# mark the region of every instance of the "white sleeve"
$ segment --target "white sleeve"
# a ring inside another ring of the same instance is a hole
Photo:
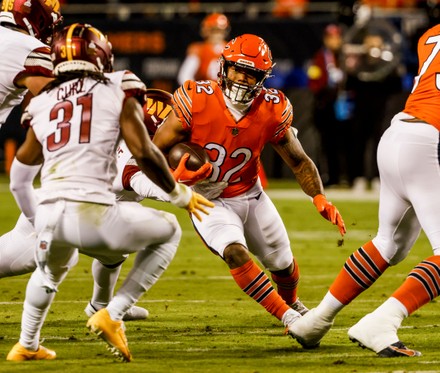
[[[141,170],[132,176],[130,180],[130,185],[134,192],[140,196],[144,198],[148,198],[157,200],[162,201],[169,202],[170,198],[166,192],[165,192],[145,175]]]
[[[36,198],[33,186],[33,182],[41,167],[41,165],[33,166],[22,163],[15,158],[14,157],[10,172],[10,189],[19,207],[28,220],[33,223],[35,216],[36,207],[37,205]]]
[[[177,80],[179,85],[182,85],[185,81],[190,80],[195,80],[195,76],[198,69],[199,69],[200,63],[199,57],[193,54],[191,54],[186,57],[181,66],[178,73]]]

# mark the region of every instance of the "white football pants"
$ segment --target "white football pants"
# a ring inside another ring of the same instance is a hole
[[[381,181],[379,215],[379,227],[377,235],[373,240],[374,244],[391,266],[397,264],[406,257],[423,229],[427,236],[433,249],[434,255],[440,255],[440,158],[440,140],[439,131],[433,126],[423,123],[408,123],[401,120],[412,117],[404,113],[399,113],[393,119],[390,126],[383,135],[379,144],[377,157]]]

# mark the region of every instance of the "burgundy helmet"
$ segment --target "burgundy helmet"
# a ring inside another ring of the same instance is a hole
[[[32,36],[49,45],[55,28],[61,24],[62,18],[60,11],[60,5],[58,0],[3,0],[1,7],[0,18],[0,23],[3,25],[11,24],[26,31]]]
[[[99,30],[88,24],[82,24],[76,23],[65,27],[54,35],[51,47],[52,49],[52,59],[54,66],[54,75],[56,76],[63,73],[79,71],[104,72],[109,72],[113,71],[113,58],[112,47],[106,36]]]

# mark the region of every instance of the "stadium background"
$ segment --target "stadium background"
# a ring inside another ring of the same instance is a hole
[[[185,56],[186,48],[192,41],[199,40],[200,21],[208,14],[215,11],[225,13],[231,21],[231,37],[245,33],[254,33],[264,38],[271,48],[276,64],[273,77],[267,81],[266,86],[282,89],[294,105],[294,126],[299,129],[299,137],[306,151],[314,161],[318,161],[320,141],[312,116],[313,95],[307,88],[306,66],[322,42],[322,33],[325,26],[330,23],[344,24],[348,29],[353,23],[355,13],[352,5],[357,1],[343,1],[307,2],[307,11],[293,17],[281,17],[274,14],[274,1],[259,2],[231,1],[214,3],[209,1],[165,2],[159,3],[116,0],[87,2],[80,0],[65,0],[62,5],[65,25],[75,22],[89,22],[107,34],[114,47],[116,69],[130,69],[143,79],[149,87],[161,88],[172,92],[177,86],[176,78],[179,67]],[[403,63],[407,68],[407,73],[402,78],[402,92],[391,100],[385,123],[400,109],[406,97],[415,72],[415,41],[422,30],[437,19],[438,6],[425,1],[412,1],[413,6],[397,8],[374,8],[373,17],[391,23],[403,36]],[[271,148],[267,147],[261,156],[268,178],[291,178],[291,173]],[[3,158],[2,150],[4,138],[9,136],[24,137],[23,131],[16,135],[16,124],[20,115],[18,110],[0,132],[0,163]],[[5,168],[0,164],[0,173]],[[394,3],[405,4],[405,0]]]

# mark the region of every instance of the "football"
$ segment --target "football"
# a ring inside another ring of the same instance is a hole
[[[203,147],[195,143],[189,142],[181,142],[183,143],[178,143],[171,148],[168,155],[168,160],[169,164],[172,169],[176,169],[182,157],[185,153],[189,153],[190,156],[186,163],[186,167],[188,170],[195,171],[197,170],[207,162],[209,162],[209,158],[206,152]]]
[[[148,131],[150,137],[153,137],[157,129],[166,119],[172,110],[172,94],[163,90],[159,89],[149,88],[147,91],[147,98],[146,102],[143,107],[144,117],[144,123]]]

